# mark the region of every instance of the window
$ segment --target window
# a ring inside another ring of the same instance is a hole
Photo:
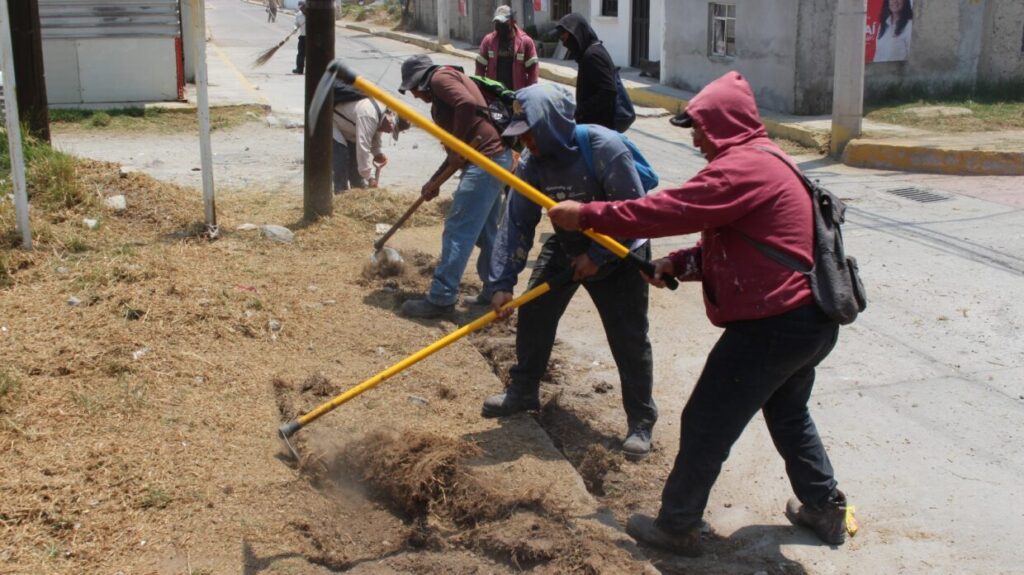
[[[735,33],[735,5],[715,3],[709,3],[709,54],[713,56],[732,57],[736,56]]]
[[[618,17],[618,0],[602,0],[601,5],[601,15],[603,16]]]

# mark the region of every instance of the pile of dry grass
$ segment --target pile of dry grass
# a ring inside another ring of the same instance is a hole
[[[543,495],[536,493],[520,493],[498,482],[482,480],[465,461],[481,454],[479,447],[463,440],[424,432],[406,431],[401,433],[387,432],[374,432],[349,447],[342,457],[360,473],[363,480],[379,491],[387,503],[411,519],[436,518],[448,520],[460,527],[469,527],[510,517],[517,509],[544,508]]]
[[[356,189],[348,191],[339,196],[336,205],[338,212],[354,220],[373,225],[380,223],[391,224],[397,221],[416,200],[418,196],[410,194],[395,194],[384,188]],[[438,199],[430,202],[425,202],[404,225],[410,227],[435,225],[443,219],[450,201]]]

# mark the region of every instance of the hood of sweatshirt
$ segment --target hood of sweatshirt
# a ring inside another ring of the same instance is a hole
[[[693,122],[701,128],[714,147],[717,156],[731,147],[745,143],[756,138],[767,137],[767,132],[761,120],[753,93],[745,77],[732,70],[706,86],[688,104],[686,112],[693,118]]]
[[[574,131],[576,126],[574,119],[575,107],[575,98],[563,85],[552,83],[531,85],[516,92],[516,105],[517,115],[524,115],[540,154],[537,160],[547,163],[553,161],[558,162],[575,159],[577,147],[575,143]]]
[[[570,55],[573,59],[579,62],[583,55],[590,46],[599,40],[598,36],[584,17],[577,13],[570,13],[559,20],[557,26],[566,30],[575,39],[579,49],[578,51],[573,51]]]

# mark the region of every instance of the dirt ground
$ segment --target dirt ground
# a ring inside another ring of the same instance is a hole
[[[445,199],[426,205],[391,242],[406,256],[402,274],[386,278],[366,273],[377,223],[394,221],[416,196],[411,185],[336,197],[334,217],[312,225],[301,224],[301,165],[287,159],[296,151],[271,142],[298,135],[290,130],[255,122],[219,132],[218,206],[222,237],[212,243],[198,236],[202,209],[190,152],[175,144],[188,135],[109,134],[92,149],[106,160],[119,154],[140,170],[119,175],[116,164],[82,163],[79,176],[98,195],[127,194],[129,209],[119,214],[88,206],[35,218],[42,247],[31,254],[7,250],[12,285],[0,291],[3,378],[17,383],[0,400],[0,486],[8,496],[0,504],[0,573],[247,573],[564,573],[628,573],[656,569],[665,573],[803,573],[805,568],[751,538],[708,536],[706,559],[684,561],[637,546],[620,530],[630,512],[656,510],[662,479],[675,455],[657,441],[649,459],[635,464],[620,456],[621,401],[613,368],[590,359],[585,348],[602,340],[557,343],[543,390],[544,409],[537,415],[494,421],[479,418],[480,400],[500,389],[513,359],[515,323],[494,325],[427,359],[309,425],[295,437],[301,460],[293,463],[275,435],[278,425],[317,406],[482,313],[462,306],[452,322],[414,322],[394,314],[401,301],[427,288],[438,245]],[[237,227],[244,223],[285,225],[297,233],[293,244],[279,244]],[[86,150],[80,135],[56,134],[64,149]],[[99,218],[97,230],[83,228],[82,217]],[[479,287],[467,273],[464,291],[474,294]],[[162,183],[142,171],[185,185]]]

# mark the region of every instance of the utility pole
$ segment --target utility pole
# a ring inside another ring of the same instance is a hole
[[[48,103],[45,82],[38,0],[16,0],[9,3],[9,19],[12,38],[13,52],[12,57],[14,64],[16,83],[18,87],[17,100],[22,119],[27,125],[30,134],[43,141],[50,142]]]
[[[450,9],[448,0],[437,0],[437,38],[440,45],[451,44],[449,19],[450,17]]]
[[[332,150],[333,98],[328,98],[324,105],[329,109],[319,114],[316,126],[310,126],[305,130],[304,153],[304,220],[311,221],[333,214]],[[306,25],[305,116],[308,121],[311,102],[321,78],[335,55],[335,17],[333,0],[306,0]]]
[[[866,6],[866,0],[838,0],[836,10],[836,34],[834,52],[834,76],[832,122],[830,151],[832,156],[839,157],[849,142],[862,134],[864,89]]]
[[[22,244],[25,249],[32,249],[32,237],[30,224],[24,160],[17,100],[18,86],[13,63],[8,4],[7,0],[0,0],[0,59],[5,80],[4,84],[4,104],[11,170],[11,175],[16,215],[16,226],[22,237]]]

